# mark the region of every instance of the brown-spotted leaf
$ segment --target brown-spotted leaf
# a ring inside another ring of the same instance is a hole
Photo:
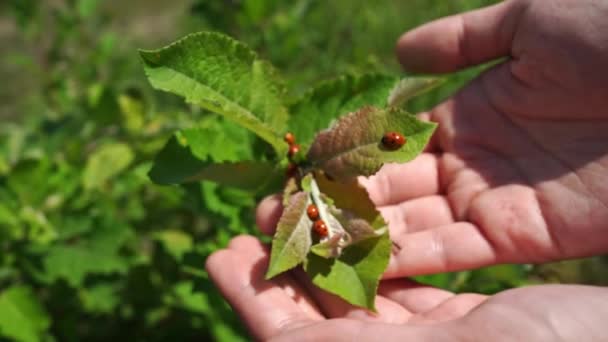
[[[377,172],[384,163],[410,161],[423,151],[436,127],[435,123],[421,121],[414,116],[398,108],[392,108],[380,109],[372,107],[366,107],[342,117],[333,126],[317,135],[308,153],[308,160],[336,180],[342,180],[361,175],[369,176]],[[386,132],[397,132],[403,135],[407,140],[406,144],[395,150],[385,148],[382,143],[382,138]]]
[[[306,258],[312,244],[311,235],[311,228],[312,224],[306,213],[306,208],[310,202],[310,195],[306,192],[300,192],[291,196],[290,203],[285,209],[279,221],[275,235],[272,244],[271,257],[265,279],[269,279],[302,263]]]

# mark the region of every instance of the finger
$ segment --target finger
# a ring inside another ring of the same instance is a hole
[[[254,337],[265,340],[286,330],[307,325],[320,319],[306,313],[300,307],[285,291],[271,282],[263,280],[263,274],[267,264],[258,258],[245,257],[241,252],[230,249],[226,249],[214,253],[207,259],[206,268],[212,280],[220,290],[223,295],[241,317]]]
[[[309,277],[302,271],[300,272],[295,272],[296,277],[306,286],[309,292],[318,304],[325,315],[330,318],[347,318],[365,321],[401,324],[407,321],[413,315],[402,306],[386,298],[378,296],[376,298],[375,305],[377,312],[372,312],[368,310],[353,306],[337,296],[319,288],[311,282]]]
[[[379,172],[368,178],[360,177],[359,181],[367,190],[373,202],[378,206],[382,206],[399,203],[414,198],[438,194],[440,190],[438,174],[438,161],[437,156],[429,153],[423,153],[413,160],[405,164],[385,164]]]
[[[454,297],[454,294],[448,291],[440,289],[430,286],[421,284],[409,279],[392,279],[381,281],[378,290],[378,294],[391,300],[401,305],[413,314],[417,314],[426,312],[436,307],[448,299]]]
[[[256,213],[256,223],[260,230],[263,234],[270,235],[274,234],[275,229],[283,210],[283,208],[281,196],[277,195],[273,195],[265,198],[261,201],[257,208]]]
[[[470,293],[466,293],[450,297],[435,307],[427,311],[414,316],[410,319],[409,323],[435,323],[444,322],[460,318],[464,316],[479,305],[485,301],[488,297],[484,295]]]
[[[440,19],[417,28],[402,35],[398,41],[396,50],[398,58],[405,69],[418,72],[435,73],[451,72],[465,67],[474,65],[510,54],[511,44],[516,31],[519,19],[523,14],[525,6],[523,1],[505,1],[496,5],[473,11]]]
[[[396,254],[392,255],[384,277],[389,278],[456,271],[477,268],[501,262],[491,243],[485,237],[475,225],[465,222],[459,222],[450,225],[396,237],[395,241],[401,248]]]
[[[433,228],[450,224],[454,222],[451,209],[448,200],[443,196],[434,195],[436,196],[428,196],[406,201],[396,205],[391,205],[378,208],[386,222],[388,223],[392,237],[396,237],[406,233],[411,233]]]
[[[297,281],[288,273],[284,273],[273,278],[272,282],[276,284],[281,288],[307,313],[314,317],[319,319],[323,318],[318,307],[303,287],[299,285]],[[242,235],[231,240],[228,248],[237,251],[244,257],[253,260],[257,259],[259,263],[267,265],[269,258],[269,251],[267,246],[263,245],[259,240],[252,236]],[[260,268],[261,273],[257,275],[260,280],[264,278],[264,274],[267,267]]]

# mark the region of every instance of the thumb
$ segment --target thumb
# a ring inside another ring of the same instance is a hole
[[[517,0],[507,0],[496,5],[465,13],[444,18],[431,22],[402,35],[398,41],[396,51],[399,60],[405,69],[413,72],[436,73],[451,72],[466,67],[472,66],[501,57],[508,56],[511,50],[511,44],[521,18],[525,9],[525,3]]]

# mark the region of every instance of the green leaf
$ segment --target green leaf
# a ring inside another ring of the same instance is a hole
[[[83,176],[83,184],[86,189],[92,189],[101,187],[105,183],[128,167],[134,158],[134,153],[128,145],[121,143],[110,143],[100,147],[91,155],[87,161]]]
[[[99,314],[111,314],[116,307],[121,303],[115,287],[109,284],[99,284],[89,288],[80,289],[79,294],[79,298],[87,312]]]
[[[282,179],[283,172],[276,167],[274,163],[266,161],[233,161],[238,159],[238,153],[232,156],[226,152],[217,153],[214,149],[223,143],[223,135],[215,140],[209,130],[196,128],[182,131],[175,134],[158,154],[149,175],[153,182],[164,185],[184,183],[205,180],[254,192],[273,185],[272,183]],[[214,161],[221,161],[215,164]]]
[[[161,242],[165,248],[178,262],[181,261],[184,254],[192,250],[193,245],[193,241],[191,236],[181,231],[177,230],[167,230],[169,231],[158,232],[154,237]]]
[[[345,114],[365,106],[374,106],[382,108],[386,106],[388,97],[392,90],[400,82],[398,77],[387,76],[376,74],[365,74],[360,76],[346,75],[333,80],[324,81],[304,94],[301,98],[290,106],[290,113],[289,130],[294,133],[299,143],[305,145],[309,145],[318,131],[328,128],[332,121]]]
[[[43,333],[49,328],[51,322],[49,316],[37,299],[37,297],[29,287],[21,286],[14,286],[7,289],[0,294],[0,336],[7,337],[19,341],[40,341]]]
[[[310,253],[304,265],[305,269],[315,285],[346,300],[348,303],[375,311],[375,298],[380,278],[389,262],[391,243],[387,233],[377,238],[367,239],[346,248],[338,258],[329,259]]]
[[[388,106],[398,107],[403,105],[413,98],[436,87],[442,83],[442,79],[433,77],[408,77],[410,78],[405,78],[398,82],[396,86],[391,91],[388,98]]]
[[[119,252],[122,247],[132,236],[133,232],[129,227],[114,221],[109,221],[104,224],[96,226],[96,229],[86,236],[82,236],[76,243],[57,244],[51,247],[43,261],[46,277],[49,281],[64,280],[73,287],[80,287],[88,274],[102,274],[123,273],[129,268],[129,260]]]
[[[123,258],[116,254],[112,253],[106,253],[83,246],[72,247],[70,246],[57,246],[50,251],[44,261],[46,273],[51,281],[60,279],[64,279],[69,284],[74,287],[80,286],[88,274],[102,274],[121,273],[125,272],[128,266]]]
[[[299,192],[291,197],[291,202],[284,211],[279,221],[272,245],[271,257],[265,279],[269,279],[302,263],[306,258],[312,244],[311,235],[311,231],[312,223],[305,212],[310,200],[308,193],[304,192]]]
[[[287,147],[281,138],[286,128],[287,112],[281,100],[285,90],[276,73],[270,64],[259,59],[256,54],[243,44],[219,33],[202,32],[189,35],[162,49],[149,51],[140,51],[146,73],[151,83],[155,88],[173,93],[185,97],[186,101],[200,106],[213,112],[223,115],[255,133],[270,144],[282,155]]]
[[[381,109],[370,107],[366,107],[341,118],[329,129],[318,134],[308,153],[308,158],[314,166],[319,167],[333,178],[337,180],[343,180],[360,175],[368,176],[377,172],[384,163],[409,161],[421,153],[432,135],[436,126],[435,123],[420,121],[414,116],[400,109],[395,108]],[[390,131],[397,131],[407,138],[407,142],[402,147],[396,150],[385,149],[381,141],[384,134]]]

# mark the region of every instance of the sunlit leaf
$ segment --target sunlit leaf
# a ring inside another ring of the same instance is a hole
[[[276,151],[284,151],[286,147],[281,137],[286,128],[287,112],[281,101],[284,91],[283,86],[272,66],[268,63],[259,59],[256,54],[243,44],[221,34],[208,32],[202,32],[189,35],[162,49],[145,51],[140,51],[146,73],[152,85],[156,88],[183,96],[189,103],[193,103],[213,112],[223,115],[255,133],[275,147]]]
[[[110,143],[102,146],[91,155],[88,160],[83,175],[83,183],[86,189],[98,188],[115,176],[128,167],[134,158],[134,154],[132,150],[128,145],[121,143]]]

